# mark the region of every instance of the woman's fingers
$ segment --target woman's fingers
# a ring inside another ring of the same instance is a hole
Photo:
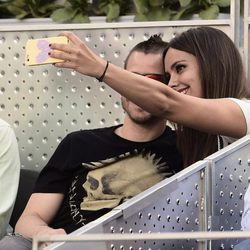
[[[55,67],[65,68],[74,69],[72,70],[77,70],[77,65],[74,64],[74,63],[67,61],[63,62],[60,62],[53,64]]]
[[[84,63],[81,63],[79,58],[80,58],[73,49],[69,49],[68,52],[57,50],[52,50],[50,54],[51,57],[56,58],[62,60],[62,62],[59,62],[54,64],[56,67],[69,68],[76,70],[80,72],[85,73],[84,68]],[[82,69],[80,69],[79,65],[83,66],[82,67]]]
[[[74,34],[75,33],[65,31],[63,32],[62,33],[61,31],[60,36],[66,36],[71,42],[77,46],[81,44],[82,44],[82,43],[81,39]]]
[[[56,67],[69,68],[73,69],[83,74],[96,77],[101,75],[103,71],[103,67],[106,63],[106,61],[97,56],[94,52],[85,45],[76,35],[71,32],[63,32],[59,35],[64,35],[70,40],[70,44],[65,44],[53,43],[50,45],[51,49],[50,54],[51,57],[63,60],[64,61],[55,64]]]
[[[56,43],[52,43],[51,42],[50,47],[52,50],[57,50],[62,51],[67,53],[71,53],[72,52],[74,48],[69,44]]]
[[[49,54],[50,57],[66,61],[67,61],[68,59],[69,61],[72,56],[70,53],[66,52],[67,53],[63,52],[66,50],[62,51],[56,50],[53,49]]]

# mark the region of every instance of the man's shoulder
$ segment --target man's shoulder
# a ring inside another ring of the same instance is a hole
[[[102,135],[109,133],[113,133],[117,126],[111,126],[109,127],[94,128],[90,129],[81,129],[77,131],[73,131],[66,136],[71,138],[74,137],[83,137],[87,136]]]
[[[166,136],[175,136],[176,134],[176,129],[175,131],[174,126],[172,126],[166,125],[166,128],[163,135]]]

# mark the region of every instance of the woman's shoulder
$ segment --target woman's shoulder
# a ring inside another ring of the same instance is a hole
[[[238,98],[229,97],[225,99],[229,99],[235,102],[249,103],[250,103],[250,99],[246,98],[242,98],[240,99]]]
[[[240,99],[236,98],[226,98],[229,99],[235,102],[236,103],[238,103],[240,105],[249,105],[250,103],[250,99],[244,98]]]
[[[226,98],[235,102],[239,106],[243,113],[245,118],[247,127],[247,131],[246,134],[250,134],[250,99],[244,98],[240,99],[234,98]],[[232,143],[238,139],[226,136],[221,136],[223,143],[223,147],[224,147]]]
[[[237,104],[238,104],[244,114],[244,115],[248,122],[250,119],[250,99],[244,98],[240,99],[234,98],[227,98],[233,101]]]

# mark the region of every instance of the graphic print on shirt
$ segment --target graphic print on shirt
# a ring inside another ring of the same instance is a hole
[[[75,176],[74,180],[73,181],[69,190],[69,201],[70,213],[72,217],[73,221],[78,222],[75,224],[85,225],[85,220],[86,220],[81,213],[80,210],[77,205],[77,201],[75,200],[76,194],[76,184],[79,179],[79,176]]]
[[[98,210],[104,208],[113,208],[130,198],[152,186],[158,182],[164,179],[164,176],[157,171],[159,160],[158,161],[154,159],[155,155],[151,155],[148,152],[148,155],[143,156],[143,154],[128,157],[112,163],[105,167],[94,169],[88,173],[86,182],[82,185],[87,193],[87,197],[84,198],[80,208],[83,210]]]
[[[161,158],[157,158],[155,154],[141,152],[141,153],[136,152],[132,153],[127,153],[120,156],[108,159],[104,161],[88,163],[82,163],[83,167],[88,170],[86,181],[81,185],[87,195],[83,199],[81,203],[81,207],[77,208],[74,204],[77,204],[74,200],[76,189],[76,183],[81,178],[76,177],[70,189],[70,201],[71,215],[73,220],[78,223],[84,224],[83,212],[82,214],[79,210],[92,211],[97,211],[105,208],[110,209],[115,207],[130,198],[136,195],[164,179],[174,173],[169,172],[165,172],[168,167],[166,163],[161,162]]]

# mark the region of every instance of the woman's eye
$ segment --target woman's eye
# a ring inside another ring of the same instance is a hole
[[[177,65],[176,68],[176,72],[179,73],[186,67],[183,65]]]

